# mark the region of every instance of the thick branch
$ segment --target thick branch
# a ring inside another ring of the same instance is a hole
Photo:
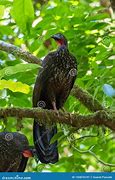
[[[72,95],[76,97],[79,101],[91,111],[94,112],[101,110],[105,110],[105,108],[100,104],[98,100],[93,98],[92,95],[91,96],[88,92],[77,86],[74,86],[71,92]]]
[[[59,116],[58,117],[57,112],[49,110],[45,110],[36,108],[32,109],[26,108],[23,109],[19,108],[1,108],[0,111],[0,117],[17,117],[21,119],[22,118],[37,118],[39,122],[39,123],[44,124],[59,123],[63,123],[69,125],[70,125],[77,128],[78,129],[87,127],[93,125],[98,125],[96,126],[103,125],[104,125],[112,130],[114,130],[115,132],[115,122],[114,117],[111,116],[113,115],[108,114],[104,111],[98,111],[93,114],[87,115],[86,116],[82,115],[66,113],[59,112]]]
[[[10,53],[17,57],[21,58],[29,63],[41,64],[41,60],[36,57],[30,53],[22,50],[22,49],[18,47],[13,45],[0,40],[0,50],[4,51],[8,53]]]

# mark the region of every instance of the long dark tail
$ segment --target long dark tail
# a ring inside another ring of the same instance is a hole
[[[36,120],[34,120],[33,133],[34,142],[37,153],[37,155],[39,159],[41,162],[46,164],[49,163],[56,163],[58,160],[58,156],[57,141],[55,143],[51,144],[50,143],[51,138],[57,133],[57,128],[58,127],[54,126],[50,128],[47,128],[44,126],[39,125],[37,121],[36,123]]]

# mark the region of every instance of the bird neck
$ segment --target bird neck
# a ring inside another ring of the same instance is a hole
[[[59,46],[58,51],[68,51],[68,46],[64,44],[63,44]]]

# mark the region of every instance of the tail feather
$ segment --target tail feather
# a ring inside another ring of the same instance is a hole
[[[56,163],[58,160],[58,156],[57,141],[55,143],[51,144],[50,143],[51,138],[57,133],[57,128],[56,126],[51,128],[47,128],[44,126],[39,125],[39,123],[35,120],[34,119],[33,135],[36,151],[37,151],[37,155],[39,159],[42,163]]]

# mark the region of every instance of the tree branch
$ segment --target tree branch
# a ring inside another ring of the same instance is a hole
[[[86,153],[87,154],[88,153],[92,155],[98,162],[106,166],[113,167],[115,167],[115,164],[113,164],[105,162],[98,157],[93,151],[91,151],[94,147],[94,145],[92,146],[87,150],[81,150],[76,147],[70,143],[72,142],[70,140],[69,142],[74,149],[81,154],[85,154]]]
[[[87,107],[90,111],[95,112],[99,110],[105,110],[103,106],[87,92],[85,91],[81,88],[77,86],[74,86],[74,87],[71,92],[71,95],[75,96],[79,101]],[[20,48],[11,44],[7,43],[3,41],[0,41],[0,50],[4,51],[8,53],[10,53],[17,57],[21,58],[27,62],[30,63],[41,64],[41,60],[31,54],[31,53],[24,51]]]
[[[40,64],[41,64],[41,60],[36,57],[30,53],[26,51],[24,51],[20,48],[11,44],[5,42],[0,40],[0,50],[5,51],[5,52],[13,54],[13,55],[22,59],[29,63]]]
[[[74,86],[71,92],[71,95],[75,96],[79,101],[91,111],[94,112],[101,110],[105,110],[105,108],[101,105],[97,99],[92,97],[93,96],[89,94],[89,93],[78,86]]]
[[[98,111],[92,114],[91,114],[84,116],[84,115],[65,113],[59,112],[59,116],[56,114],[58,113],[52,110],[46,110],[39,108],[32,108],[34,109],[26,108],[22,108],[24,109],[18,108],[0,108],[0,117],[14,117],[22,119],[23,118],[36,118],[40,124],[46,124],[59,123],[70,125],[77,128],[78,129],[88,127],[94,125],[101,126],[103,125],[109,128],[114,131],[115,131],[115,118],[113,114],[108,114],[104,111]]]

